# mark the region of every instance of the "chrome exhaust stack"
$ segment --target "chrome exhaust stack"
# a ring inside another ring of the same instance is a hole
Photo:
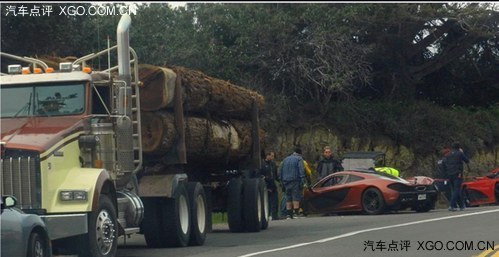
[[[119,76],[122,77],[126,76],[131,77],[130,68],[130,60],[129,37],[129,31],[131,24],[131,18],[128,14],[124,14],[121,18],[118,25],[117,29],[118,59],[118,68]],[[131,81],[129,77],[128,82]]]
[[[135,168],[134,163],[133,141],[132,102],[131,96],[132,92],[131,85],[130,58],[129,35],[129,31],[131,24],[131,17],[125,13],[120,20],[117,29],[117,41],[118,63],[118,78],[113,84],[113,90],[117,90],[117,94],[116,111],[119,116],[116,121],[117,168],[115,172],[116,183],[116,187],[120,189],[126,186],[130,180]]]

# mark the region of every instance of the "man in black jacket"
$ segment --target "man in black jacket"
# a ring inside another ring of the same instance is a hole
[[[449,210],[454,212],[459,204],[460,210],[464,210],[465,206],[463,200],[461,196],[461,185],[463,181],[463,170],[464,172],[463,162],[469,163],[469,159],[464,153],[459,143],[453,143],[451,152],[443,159],[443,166],[445,173],[449,180],[452,191],[452,195]]]
[[[277,187],[275,182],[278,181],[277,167],[274,161],[275,156],[275,152],[268,152],[265,154],[265,158],[262,163],[261,176],[263,176],[267,186],[268,195],[269,203],[269,210],[273,220],[279,220],[278,211],[278,194]]]
[[[443,148],[441,152],[442,156],[442,159],[438,160],[436,167],[433,174],[433,179],[434,177],[436,187],[438,191],[438,192],[442,192],[445,197],[447,201],[448,207],[450,207],[450,202],[452,194],[449,181],[446,174],[445,173],[443,159],[451,152],[450,148],[446,147],[444,148]]]
[[[330,147],[326,145],[323,149],[323,158],[318,162],[317,169],[317,181],[318,181],[328,175],[339,171],[343,171],[343,166],[342,168],[341,162],[333,158],[332,152]]]

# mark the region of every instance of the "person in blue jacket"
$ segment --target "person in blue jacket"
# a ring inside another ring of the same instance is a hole
[[[287,213],[286,218],[290,219],[294,218],[294,215],[299,216],[300,202],[301,201],[305,175],[304,162],[302,156],[302,151],[300,147],[295,147],[294,153],[285,158],[282,162],[279,168],[279,177],[285,192],[286,198],[286,209]]]

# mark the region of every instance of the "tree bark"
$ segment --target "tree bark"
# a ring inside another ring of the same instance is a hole
[[[139,78],[143,85],[140,89],[141,110],[148,111],[155,111],[161,109],[161,108],[172,107],[175,87],[175,80],[177,75],[171,69],[144,64],[140,64],[139,67]]]
[[[223,162],[232,160],[246,156],[250,156],[251,152],[251,122],[239,120],[222,121],[190,116],[185,119],[187,158],[189,162],[209,161],[210,162]],[[144,153],[156,155],[165,155],[173,150],[175,140],[177,140],[177,132],[174,126],[174,117],[172,113],[166,111],[148,112],[142,111],[142,145]],[[263,136],[262,130],[260,133]]]
[[[196,113],[201,114],[210,113],[214,116],[229,118],[248,118],[251,112],[251,105],[254,98],[260,110],[263,110],[264,102],[263,96],[251,90],[232,84],[229,82],[210,77],[201,72],[181,67],[166,68],[149,65],[140,65],[139,70],[139,78],[145,85],[140,89],[141,109],[145,111],[153,111],[170,108],[174,91],[173,91],[176,74],[180,75],[182,79],[183,94],[186,110],[191,113]]]

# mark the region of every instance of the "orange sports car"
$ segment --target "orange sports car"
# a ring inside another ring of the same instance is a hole
[[[309,211],[315,213],[326,213],[343,212],[362,211],[368,214],[379,214],[389,210],[403,210],[409,208],[418,212],[426,212],[434,208],[437,197],[437,192],[433,184],[432,179],[418,179],[410,182],[401,178],[370,170],[358,169],[333,173],[323,178],[310,188],[305,190],[304,199]]]
[[[478,177],[474,177],[472,181],[462,183],[463,195],[465,202],[467,206],[476,206],[488,204],[499,204],[499,167],[490,171],[484,176]]]

